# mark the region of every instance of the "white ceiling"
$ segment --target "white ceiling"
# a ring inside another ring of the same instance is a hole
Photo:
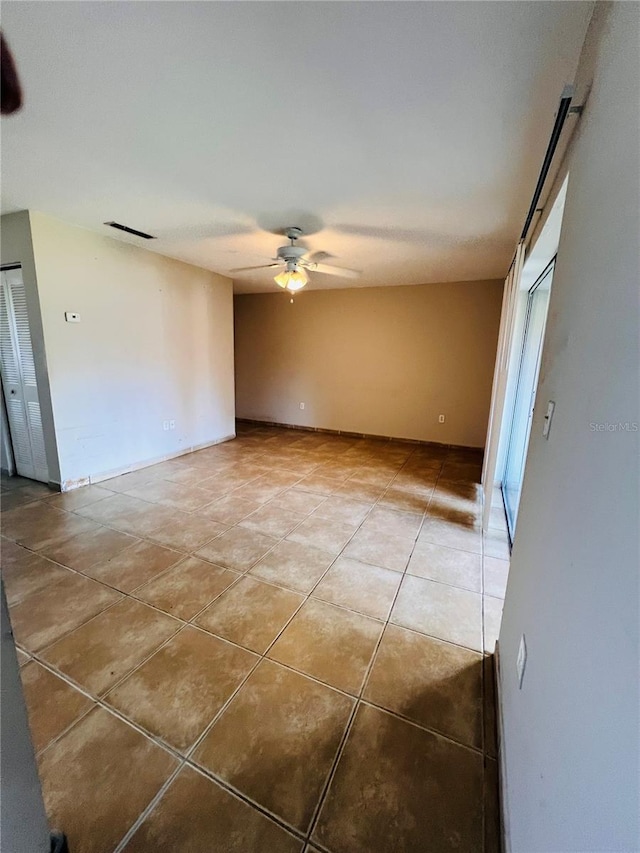
[[[593,3],[587,2],[188,2],[45,2],[4,2],[1,23],[17,60],[27,99],[22,113],[2,120],[3,213],[28,208],[227,275],[231,268],[268,262],[283,241],[271,232],[292,224],[315,232],[304,241],[311,251],[328,251],[334,264],[363,270],[358,286],[409,284],[502,277],[506,272],[529,205],[564,83],[572,81]],[[273,271],[233,276],[238,293],[274,290]],[[122,236],[101,224],[111,219],[158,236],[152,243]],[[352,287],[354,281],[313,273],[310,288]]]

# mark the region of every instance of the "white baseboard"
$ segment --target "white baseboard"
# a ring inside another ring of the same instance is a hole
[[[172,453],[163,455],[139,462],[131,463],[121,467],[76,479],[63,481],[61,485],[61,491],[66,492],[90,484],[96,484],[123,474],[139,470],[204,449],[235,439],[237,434],[233,433],[215,440],[184,448]]]
[[[500,822],[502,834],[502,853],[511,853],[509,822],[508,791],[506,764],[506,755],[502,709],[501,692],[501,676],[499,646],[499,641],[496,641],[494,656],[496,705],[497,735],[497,741],[499,777],[499,788]]]

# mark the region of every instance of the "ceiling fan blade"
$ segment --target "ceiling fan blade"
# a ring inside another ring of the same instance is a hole
[[[311,254],[305,255],[305,260],[311,263],[316,263],[314,264],[322,263],[331,259],[335,257],[335,256],[325,251],[316,251]]]
[[[357,278],[361,275],[361,271],[353,270],[320,263],[314,263],[304,264],[310,270],[325,274],[339,276],[345,278]]]
[[[271,264],[261,265],[238,268],[229,269],[228,272],[234,273],[254,270],[275,268],[282,265],[279,263],[273,263]]]

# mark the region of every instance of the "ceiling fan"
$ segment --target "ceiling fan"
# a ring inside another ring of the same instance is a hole
[[[356,278],[360,275],[359,271],[337,267],[319,261],[318,257],[326,258],[331,256],[324,252],[319,252],[312,256],[308,256],[308,251],[305,247],[296,245],[296,241],[303,235],[302,229],[296,226],[290,226],[284,232],[291,243],[278,248],[273,263],[262,265],[232,269],[230,272],[242,272],[259,269],[277,268],[283,266],[283,270],[275,276],[274,280],[282,288],[291,292],[300,291],[309,281],[308,271],[312,271],[349,278]]]

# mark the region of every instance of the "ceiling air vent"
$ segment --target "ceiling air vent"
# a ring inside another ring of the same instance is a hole
[[[155,239],[154,236],[113,221],[109,221],[104,223],[103,224],[122,231],[136,236],[145,239]]]

